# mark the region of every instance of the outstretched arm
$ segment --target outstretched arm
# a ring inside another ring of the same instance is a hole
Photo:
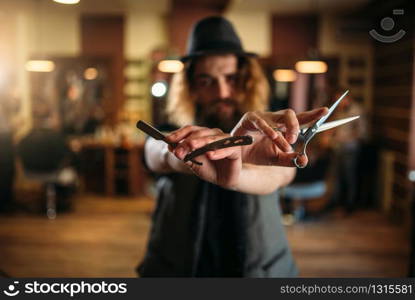
[[[247,163],[242,163],[242,152],[241,147],[231,147],[207,152],[203,155],[198,156],[196,159],[204,164],[200,166],[189,161],[186,164],[193,173],[205,180],[219,185],[225,188],[231,189],[246,193],[255,194],[269,194],[278,188],[287,184],[292,180],[295,174],[295,169],[286,167],[256,165]],[[202,128],[194,126],[187,126],[168,135],[167,138],[170,142],[179,142],[179,146],[174,149],[170,149],[180,162],[187,154],[212,142],[230,136],[217,129]],[[265,140],[270,140],[266,136]]]
[[[144,157],[147,167],[152,171],[156,173],[167,173],[176,172],[187,173],[191,173],[191,170],[186,166],[184,162],[178,159],[173,153],[169,151],[168,146],[165,142],[154,139],[150,137],[145,141],[144,152]]]
[[[203,179],[230,189],[253,194],[267,194],[289,183],[294,177],[296,170],[293,166],[292,160],[297,154],[291,151],[291,144],[295,142],[300,125],[314,121],[327,113],[326,107],[296,115],[290,110],[262,113],[246,113],[231,133],[238,135],[251,134],[255,141],[253,145],[241,147],[234,147],[210,151],[196,158],[203,163],[202,167],[191,162],[183,163],[182,161],[187,154],[212,142],[230,136],[217,129],[212,129],[195,126],[186,126],[169,134],[166,138],[171,142],[180,144],[174,149],[168,148],[164,143],[150,139],[146,143],[145,150],[146,162],[150,169],[156,172],[181,172],[188,173],[192,172]],[[302,164],[307,164],[307,158],[303,157],[298,160]],[[282,129],[286,134],[274,130],[275,126]]]
[[[252,194],[256,194],[260,195],[265,194],[269,194],[275,191],[275,190],[288,184],[293,180],[296,173],[296,169],[291,167],[263,166],[248,164],[243,164],[243,166],[239,178],[238,185],[233,189],[242,192]]]

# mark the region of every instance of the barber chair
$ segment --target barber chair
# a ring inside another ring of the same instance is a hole
[[[297,202],[297,206],[293,212],[293,214],[296,220],[300,220],[304,219],[306,214],[306,210],[303,202],[317,199],[322,197],[326,194],[327,188],[327,183],[323,180],[317,180],[317,181],[306,183],[298,183],[290,185],[284,188],[282,192],[284,198],[288,198],[292,201]]]
[[[18,153],[22,163],[24,175],[29,179],[42,183],[46,194],[46,214],[49,219],[55,219],[57,214],[57,200],[56,185],[59,181],[60,174],[63,168],[64,161],[68,153],[65,141],[62,135],[54,130],[41,128],[32,130],[29,134],[22,139],[18,146]]]
[[[307,211],[305,206],[306,202],[310,202],[320,200],[324,200],[329,192],[328,176],[331,158],[331,153],[326,153],[325,155],[320,157],[303,169],[298,169],[296,176],[291,184],[281,189],[280,190],[280,195],[284,205],[283,221],[284,225],[291,225],[296,221],[301,221],[306,219],[307,215]]]

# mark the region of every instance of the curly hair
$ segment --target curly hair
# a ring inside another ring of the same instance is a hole
[[[256,58],[238,57],[238,81],[236,97],[241,98],[242,108],[243,112],[252,111],[261,111],[266,109],[269,101],[269,86],[266,78]],[[194,69],[198,59],[196,58],[186,63],[185,68],[180,72],[175,74],[172,79],[170,90],[168,95],[166,111],[170,122],[178,126],[194,124],[195,120],[196,106],[196,100],[192,92],[192,81]]]

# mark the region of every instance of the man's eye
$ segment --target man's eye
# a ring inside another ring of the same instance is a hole
[[[199,78],[197,81],[197,85],[203,87],[207,87],[211,86],[214,82],[215,81],[211,78]]]
[[[231,84],[235,84],[236,83],[238,79],[237,75],[228,75],[226,78],[227,82]]]

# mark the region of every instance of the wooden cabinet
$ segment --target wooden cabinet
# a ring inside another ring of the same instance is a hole
[[[143,145],[118,146],[110,144],[98,143],[83,143],[82,157],[83,181],[86,192],[104,193],[108,196],[119,194],[127,194],[133,196],[141,195],[145,194],[146,182],[147,177],[142,162]]]

